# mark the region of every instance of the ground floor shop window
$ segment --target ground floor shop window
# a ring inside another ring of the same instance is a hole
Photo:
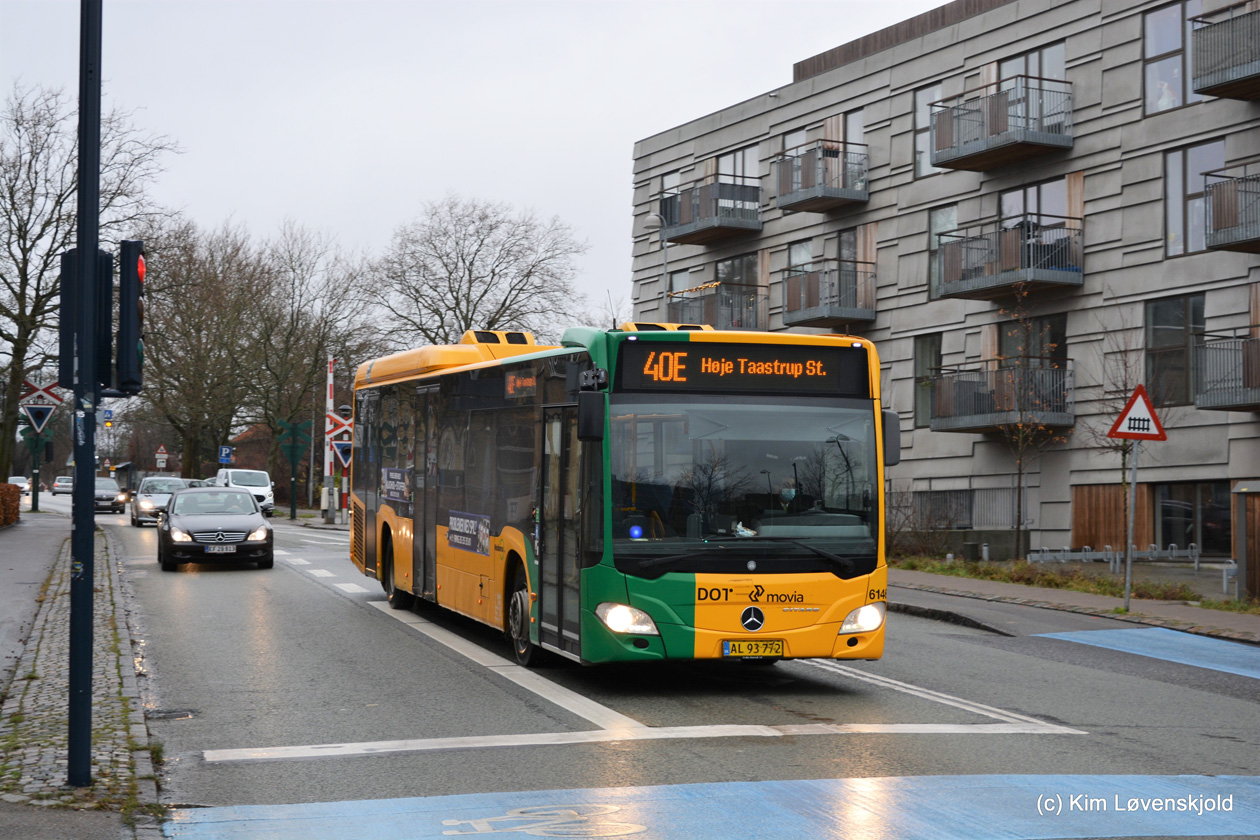
[[[1228,481],[1217,482],[1154,484],[1153,488],[1155,541],[1163,549],[1171,543],[1183,549],[1191,543],[1199,545],[1202,555],[1231,556],[1230,494]]]

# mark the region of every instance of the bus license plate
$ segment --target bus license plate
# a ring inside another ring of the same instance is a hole
[[[224,554],[236,552],[236,545],[209,545],[205,547],[207,553],[222,553]]]
[[[723,645],[723,657],[783,657],[783,640],[724,640]]]

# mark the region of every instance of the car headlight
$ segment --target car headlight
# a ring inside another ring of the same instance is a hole
[[[139,501],[139,507],[143,510],[152,510],[154,506],[152,501],[146,499]]]
[[[879,629],[884,620],[886,607],[885,602],[879,601],[858,608],[849,613],[839,630],[839,634],[869,632]]]
[[[125,493],[121,493],[116,496],[116,501],[123,503],[127,502],[127,496]]]
[[[266,539],[267,535],[267,530],[266,526],[260,526],[246,537],[246,541],[261,541]]]
[[[595,611],[600,620],[613,632],[621,634],[660,635],[653,620],[647,613],[635,608],[621,604],[606,602],[598,605]]]
[[[190,534],[183,530],[178,528],[172,527],[170,531],[171,539],[176,542],[191,542],[192,538]]]

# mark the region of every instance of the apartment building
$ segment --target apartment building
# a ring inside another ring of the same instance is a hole
[[[791,83],[642,140],[634,148],[633,299],[637,321],[706,322],[718,328],[848,333],[872,339],[881,353],[886,403],[902,417],[903,461],[889,472],[889,491],[918,529],[941,529],[1012,552],[1017,524],[1029,547],[1124,545],[1123,484],[1129,453],[1105,436],[1137,384],[1144,384],[1168,433],[1167,441],[1141,444],[1138,461],[1135,543],[1200,547],[1206,558],[1231,555],[1233,491],[1260,468],[1260,103],[1260,10],[1202,0],[959,0],[795,64]]]

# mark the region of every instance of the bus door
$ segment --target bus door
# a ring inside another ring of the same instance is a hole
[[[579,631],[580,621],[578,533],[579,474],[576,406],[545,407],[540,523],[541,543],[540,550],[541,584],[539,593],[540,641],[579,655]]]
[[[436,600],[436,537],[437,473],[435,412],[438,394],[438,387],[419,387],[416,394],[415,461],[413,477],[414,524],[413,551],[413,562],[415,589],[416,594],[430,601]]]
[[[379,421],[380,401],[379,394],[374,391],[361,391],[358,395],[358,406],[356,411],[355,436],[360,439],[360,460],[355,463],[355,486],[361,496],[364,506],[363,521],[355,523],[356,538],[361,538],[365,574],[375,577],[377,573],[376,530],[377,511],[379,504],[378,486],[380,469]],[[326,452],[324,457],[332,457],[332,452]]]

